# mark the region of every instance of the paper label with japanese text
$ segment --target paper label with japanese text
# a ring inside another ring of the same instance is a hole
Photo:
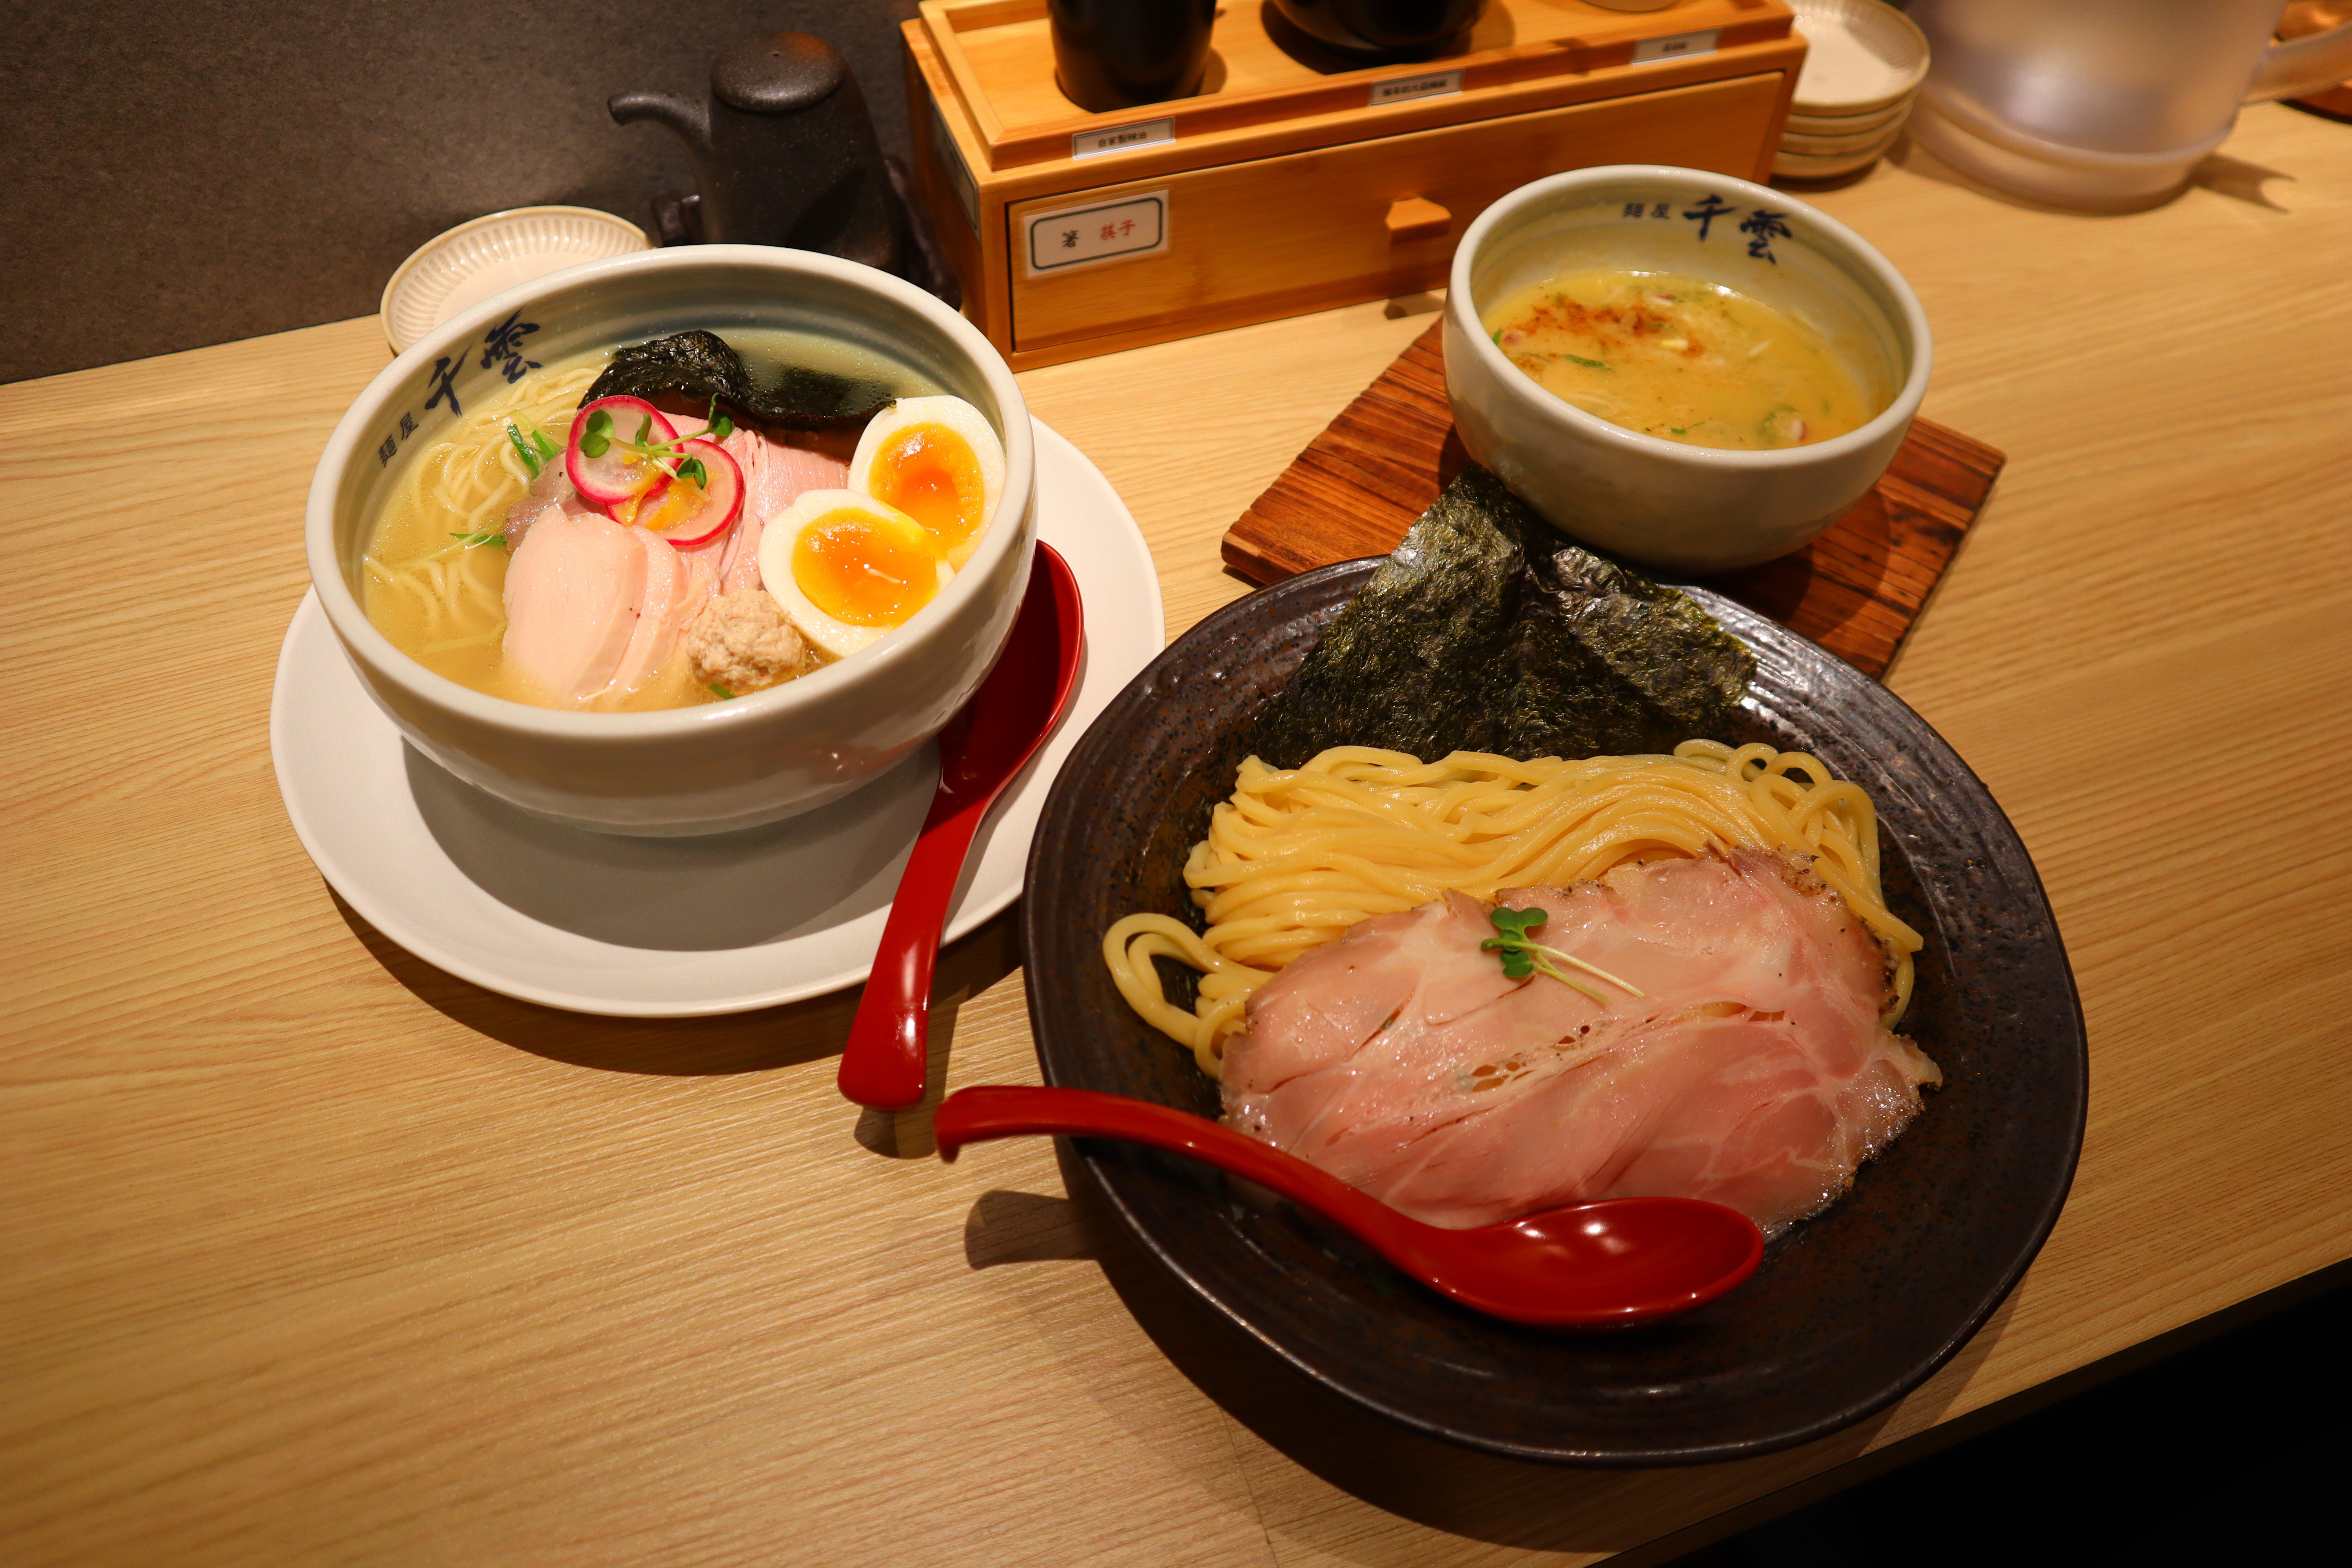
[[[1111,128],[1072,134],[1072,158],[1076,159],[1128,152],[1171,142],[1175,140],[1174,120],[1170,117]]]
[[[1716,51],[1720,30],[1711,28],[1643,40],[1636,44],[1631,60],[1633,64],[1651,63],[1702,55]]]
[[[1097,204],[1031,215],[1024,220],[1026,272],[1032,278],[1092,264],[1160,253],[1169,249],[1169,193],[1163,189]]]
[[[1390,104],[1461,92],[1463,87],[1464,72],[1456,68],[1404,78],[1392,79],[1370,84],[1367,106],[1376,108]]]

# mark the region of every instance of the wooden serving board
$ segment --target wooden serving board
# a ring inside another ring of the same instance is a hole
[[[1932,422],[1919,418],[1877,487],[1803,551],[1703,583],[1807,636],[1874,678],[1884,675],[1992,489],[2006,454]],[[1234,572],[1261,586],[1335,562],[1389,552],[1468,459],[1454,430],[1442,360],[1442,322],[1433,324],[1301,454],[1223,537],[1223,557]]]
[[[1072,135],[1164,120],[1174,142],[1331,115],[1373,114],[1391,120],[1396,104],[1416,100],[1438,110],[1434,123],[1485,118],[1493,110],[1474,107],[1490,89],[1579,78],[1599,87],[1647,61],[1685,58],[1792,37],[1793,14],[1783,0],[1684,0],[1670,8],[1633,14],[1579,0],[1491,0],[1459,52],[1433,60],[1370,66],[1328,51],[1257,0],[1224,5],[1216,14],[1206,75],[1195,96],[1092,114],[1070,101],[1058,84],[1046,0],[921,0],[921,23],[981,136],[987,168],[1000,171],[1073,156]],[[1660,46],[1668,39],[1686,47],[1701,33],[1709,37],[1696,55]],[[1455,79],[1414,92],[1411,85],[1450,73]],[[1406,92],[1391,100],[1375,89],[1406,83]],[[1628,80],[1619,91],[1645,90]]]

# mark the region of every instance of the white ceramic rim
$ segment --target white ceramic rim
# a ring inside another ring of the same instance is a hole
[[[521,284],[444,323],[387,364],[358,396],[331,434],[314,471],[305,512],[306,557],[321,605],[347,650],[420,701],[457,713],[472,723],[564,742],[630,743],[689,734],[706,726],[750,724],[806,704],[844,679],[880,679],[910,657],[919,638],[887,637],[848,660],[734,700],[660,710],[611,713],[550,709],[488,696],[429,670],[402,651],[369,621],[348,586],[334,545],[335,478],[368,441],[396,388],[453,343],[468,342],[512,310],[579,281],[628,270],[694,272],[716,265],[764,267],[784,274],[814,275],[877,293],[925,318],[969,358],[999,406],[1006,464],[1005,488],[982,548],[941,593],[899,629],[942,616],[977,591],[995,559],[1008,550],[1023,510],[1034,503],[1034,440],[1024,398],[1001,354],[966,319],[925,290],[872,268],[819,253],[756,246],[705,245],[651,249],[579,264]]]
[[[1790,129],[1783,131],[1779,146],[1780,153],[1816,157],[1835,157],[1856,153],[1884,151],[1900,135],[1908,114],[1863,132],[1837,134],[1822,134]]]
[[[1793,153],[1788,148],[1776,148],[1771,156],[1771,172],[1791,179],[1833,179],[1841,174],[1851,174],[1886,156],[1886,148],[1864,148],[1859,153]]]
[[[597,221],[635,235],[644,248],[654,248],[652,240],[640,226],[602,209],[563,205],[543,205],[499,211],[478,217],[447,229],[421,245],[403,261],[389,279],[379,299],[379,321],[390,350],[397,356],[404,347],[393,338],[391,324],[394,300],[396,292],[423,262],[455,240],[482,228],[520,219],[540,216],[566,216]]]
[[[1891,106],[1852,115],[1809,114],[1792,110],[1784,120],[1784,132],[1792,131],[1807,134],[1830,135],[1854,134],[1884,126],[1906,116],[1918,95],[1915,92]]]
[[[1774,152],[1773,172],[1776,175],[1801,179],[1826,179],[1853,172],[1883,158],[1893,143],[1889,142],[1853,152],[1821,154],[1804,153],[1782,147]]]
[[[1797,17],[1842,23],[1851,16],[1868,14],[1897,27],[1916,47],[1916,58],[1899,88],[1872,98],[1854,100],[1809,100],[1802,97],[1801,71],[1791,99],[1791,109],[1810,114],[1858,114],[1887,107],[1916,92],[1926,79],[1931,64],[1930,42],[1919,26],[1904,12],[1877,0],[1790,0]]]
[[[1923,308],[1909,285],[1885,257],[1850,228],[1787,193],[1733,177],[1671,165],[1617,164],[1572,171],[1535,181],[1500,197],[1473,222],[1457,247],[1449,279],[1449,307],[1456,303],[1473,330],[1465,333],[1466,349],[1479,357],[1496,384],[1547,417],[1558,417],[1582,434],[1648,457],[1668,458],[1727,475],[1769,475],[1813,466],[1862,450],[1885,438],[1916,416],[1932,368],[1932,340]],[[1675,184],[1696,196],[1707,191],[1737,195],[1748,204],[1793,209],[1847,251],[1888,290],[1913,341],[1911,371],[1883,410],[1853,431],[1818,443],[1764,450],[1740,450],[1692,446],[1643,434],[1601,419],[1544,390],[1517,367],[1482,329],[1471,287],[1473,268],[1489,233],[1502,221],[1559,194],[1633,181]]]

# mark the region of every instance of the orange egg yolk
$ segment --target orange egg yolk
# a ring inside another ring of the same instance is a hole
[[[939,542],[943,550],[950,550],[972,537],[982,526],[985,489],[980,465],[967,439],[946,426],[929,423],[906,426],[886,438],[875,454],[868,478],[868,493],[918,520]]]
[[[803,528],[793,543],[793,574],[801,591],[818,610],[846,625],[865,627],[898,626],[936,595],[938,585],[937,553],[928,542],[895,537],[865,514],[845,509],[827,514]]]

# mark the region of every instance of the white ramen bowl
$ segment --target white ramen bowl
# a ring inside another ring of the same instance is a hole
[[[412,744],[461,779],[522,808],[580,826],[633,835],[690,835],[751,826],[799,814],[847,794],[929,741],[971,694],[1001,652],[1022,603],[1035,542],[1032,424],[1003,358],[961,317],[919,289],[874,269],[826,256],[763,247],[699,246],[644,252],[584,264],[520,285],[430,331],[373,380],[333,431],[313,477],[305,523],[310,578],[331,626],[367,689]],[[543,709],[491,697],[436,674],[403,653],[366,618],[359,596],[361,554],[380,510],[408,462],[457,420],[441,389],[446,381],[464,409],[507,388],[505,347],[550,364],[583,352],[690,330],[791,329],[823,334],[898,362],[976,405],[1003,438],[1006,472],[996,513],[972,558],[939,595],[891,635],[849,658],[774,688],[733,700],[667,710],[609,713]]]
[[[1471,224],[1455,253],[1445,310],[1444,357],[1450,402],[1465,449],[1556,527],[1602,549],[1677,571],[1722,571],[1772,559],[1807,543],[1871,489],[1898,450],[1923,397],[1933,359],[1927,322],[1912,289],[1879,253],[1843,226],[1783,193],[1728,176],[1664,165],[1611,165],[1549,176],[1504,195]],[[1811,444],[1766,451],[1687,446],[1613,425],[1556,396],[1512,364],[1482,327],[1484,313],[1509,293],[1567,269],[1591,266],[1685,274],[1727,286],[1794,317],[1822,334],[1881,412],[1850,433]]]

